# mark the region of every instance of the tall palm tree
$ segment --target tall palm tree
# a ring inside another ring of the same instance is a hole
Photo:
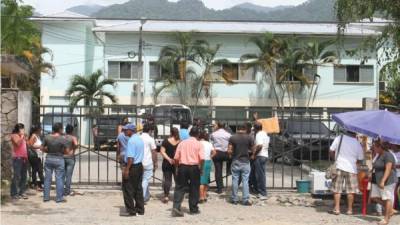
[[[278,62],[280,51],[282,44],[281,39],[276,37],[271,33],[266,33],[261,37],[250,37],[249,42],[255,45],[258,49],[258,53],[251,53],[245,54],[241,56],[241,62],[243,63],[245,69],[250,68],[254,68],[254,72],[260,71],[270,78],[270,82],[278,108],[281,106],[280,101],[277,93],[275,79],[273,75],[274,73],[276,63]]]
[[[43,46],[40,41],[39,37],[32,39],[32,44],[31,48],[22,52],[22,56],[26,59],[31,66],[30,72],[28,76],[22,76],[18,77],[18,87],[23,90],[31,90],[33,93],[33,98],[32,100],[34,104],[39,104],[40,94],[40,82],[42,74],[47,74],[53,76],[55,75],[55,69],[52,63],[45,61],[43,57],[45,55],[49,55],[52,61],[53,55],[50,49]]]
[[[222,45],[210,46],[209,43],[196,47],[196,51],[200,58],[199,62],[204,69],[201,74],[196,76],[196,79],[193,80],[193,86],[192,88],[193,92],[192,96],[193,96],[195,100],[194,104],[193,115],[195,115],[197,109],[198,103],[201,97],[209,98],[209,107],[211,113],[212,103],[212,83],[216,81],[223,81],[229,85],[234,84],[234,81],[232,80],[232,76],[222,69],[218,70],[214,70],[214,68],[223,65],[227,66],[232,65],[230,61],[226,59],[217,59],[217,55]]]
[[[281,46],[279,53],[279,63],[276,70],[276,78],[279,85],[283,91],[283,93],[281,97],[282,105],[285,97],[286,92],[289,102],[290,109],[296,105],[296,93],[303,91],[305,86],[309,86],[310,82],[306,75],[303,72],[303,67],[302,65],[304,57],[304,49],[298,45],[298,39],[295,37],[291,37],[282,39]]]
[[[73,77],[67,90],[65,95],[70,98],[70,106],[72,110],[78,103],[83,100],[85,106],[90,106],[89,113],[98,112],[100,111],[91,109],[95,106],[99,108],[101,113],[105,97],[113,103],[117,103],[117,99],[115,95],[110,92],[105,90],[105,87],[109,86],[116,87],[116,81],[112,79],[108,79],[103,77],[101,70],[97,70],[97,71],[87,76],[77,75]]]
[[[190,88],[189,81],[193,76],[193,72],[188,69],[189,63],[194,63],[199,65],[199,61],[203,53],[202,49],[204,49],[207,44],[207,42],[203,40],[193,40],[193,32],[186,33],[184,32],[178,32],[173,34],[178,45],[169,45],[165,46],[161,49],[158,62],[163,71],[162,77],[155,81],[162,84],[155,88],[153,96],[156,102],[158,96],[165,90],[169,89],[173,89],[177,91],[182,104],[187,104],[190,96]]]
[[[321,65],[328,63],[334,63],[338,57],[336,51],[332,50],[326,50],[335,43],[335,40],[317,41],[319,40],[311,40],[306,42],[304,46],[304,57],[305,65],[314,69]],[[314,102],[317,93],[319,81],[320,81],[320,76],[315,73],[313,74],[308,74],[313,77],[313,81],[311,84],[311,88],[309,97],[307,103],[307,110],[311,104],[310,103]],[[315,91],[314,89],[315,86]]]

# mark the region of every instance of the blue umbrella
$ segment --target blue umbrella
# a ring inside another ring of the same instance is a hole
[[[378,110],[374,111],[357,111],[342,113],[334,114],[332,119],[340,125],[347,130],[363,134],[369,136],[373,138],[380,138],[384,141],[389,142],[393,144],[400,144],[400,115],[384,110]]]

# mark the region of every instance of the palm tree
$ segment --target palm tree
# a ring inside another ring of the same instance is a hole
[[[225,81],[225,83],[229,85],[234,84],[234,81],[232,80],[232,76],[223,70],[214,70],[215,67],[224,65],[227,66],[231,65],[230,61],[226,59],[217,59],[217,55],[221,47],[220,43],[213,47],[207,43],[196,48],[196,51],[200,58],[199,62],[204,69],[200,75],[197,75],[195,79],[193,79],[193,85],[192,89],[193,91],[192,95],[195,100],[194,104],[193,115],[195,115],[197,109],[198,103],[201,97],[209,98],[209,107],[210,113],[212,106],[212,83],[216,81]]]
[[[52,63],[44,61],[43,55],[49,55],[53,60],[53,55],[50,49],[43,46],[40,41],[40,38],[34,38],[32,41],[32,47],[28,50],[24,50],[22,53],[23,56],[28,62],[31,66],[31,68],[29,76],[22,76],[18,77],[18,87],[23,90],[31,90],[33,93],[33,98],[32,100],[34,104],[39,104],[40,94],[40,82],[42,74],[47,74],[53,76],[55,75],[55,69]]]
[[[117,99],[115,95],[110,92],[105,90],[105,86],[111,86],[115,88],[117,82],[112,79],[103,78],[101,70],[97,70],[97,71],[87,76],[75,75],[72,79],[68,88],[65,95],[70,98],[70,106],[72,110],[78,103],[83,100],[85,106],[90,106],[89,114],[96,112],[100,112],[97,110],[93,111],[92,109],[94,105],[99,108],[101,113],[105,97],[108,98],[112,103],[116,103]]]
[[[201,40],[193,40],[193,32],[186,33],[178,32],[174,34],[177,45],[171,45],[165,46],[161,49],[158,62],[163,71],[162,77],[156,80],[156,84],[162,82],[161,86],[155,87],[154,94],[153,96],[156,102],[158,96],[165,90],[169,89],[173,89],[177,91],[182,104],[188,104],[188,97],[191,94],[189,82],[190,78],[193,78],[193,71],[187,70],[190,63],[198,64],[204,49],[208,42]]]
[[[254,72],[261,71],[267,76],[269,76],[270,80],[270,84],[272,88],[273,92],[278,108],[280,107],[280,101],[277,93],[275,79],[273,76],[274,70],[279,57],[279,54],[282,43],[281,44],[281,39],[277,38],[271,33],[266,33],[261,37],[250,37],[249,42],[255,45],[258,49],[258,54],[251,53],[245,54],[241,56],[241,62],[243,63],[245,69],[250,68],[254,68]]]
[[[305,43],[304,48],[304,57],[305,65],[314,69],[320,66],[327,63],[332,63],[336,61],[337,57],[336,51],[331,50],[327,50],[327,48],[334,44],[336,40],[330,40],[322,41],[312,40]],[[315,73],[313,74],[308,74],[313,76],[313,81],[311,84],[311,88],[309,97],[307,103],[307,110],[309,107],[310,103],[314,102],[318,88],[318,84],[320,80],[320,76]],[[313,90],[315,85],[315,91]]]
[[[290,37],[288,38],[282,39],[281,46],[279,53],[279,63],[276,70],[276,78],[279,85],[283,91],[281,98],[282,104],[283,107],[284,103],[285,93],[287,93],[290,109],[296,105],[296,100],[295,93],[303,91],[305,86],[309,86],[310,82],[306,75],[303,72],[303,67],[302,65],[304,57],[304,49],[300,46],[298,46],[298,39],[294,37]]]

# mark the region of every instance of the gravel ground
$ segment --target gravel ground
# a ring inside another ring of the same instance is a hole
[[[342,215],[336,216],[325,213],[331,208],[332,200],[313,199],[308,196],[301,196],[294,193],[270,192],[270,198],[264,202],[253,198],[255,204],[251,206],[233,205],[227,203],[228,195],[218,195],[211,193],[209,201],[205,204],[200,205],[201,214],[197,215],[185,214],[184,218],[174,218],[170,217],[172,203],[162,204],[157,198],[161,193],[159,188],[154,187],[151,191],[154,198],[145,206],[146,212],[144,216],[130,217],[121,217],[119,213],[124,212],[122,193],[116,190],[77,190],[82,194],[67,198],[67,203],[57,204],[53,201],[43,203],[41,193],[30,190],[28,200],[20,200],[2,205],[1,212],[1,225],[64,225],[68,224],[77,225],[98,225],[143,224],[155,225],[186,224],[227,224],[234,225],[244,224],[267,225],[289,225],[293,224],[316,225],[322,224],[326,225],[349,224],[375,224],[381,219],[377,217],[356,215],[350,216]],[[394,216],[390,224],[400,224],[400,216]],[[296,206],[287,202],[288,200],[297,202],[296,205],[302,205],[297,203],[304,202],[307,206]],[[188,211],[187,198],[182,205],[184,211]]]

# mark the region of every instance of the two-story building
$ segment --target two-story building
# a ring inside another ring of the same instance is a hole
[[[123,105],[136,104],[137,97],[138,57],[132,57],[132,52],[138,53],[140,29],[142,27],[143,47],[143,81],[141,91],[143,95],[143,105],[153,105],[154,82],[161,74],[161,68],[155,63],[158,59],[161,48],[166,45],[176,44],[173,36],[173,32],[196,32],[194,38],[207,40],[211,45],[222,44],[217,58],[225,58],[236,64],[233,75],[234,85],[229,85],[217,81],[213,83],[213,106],[218,107],[226,106],[237,107],[269,107],[276,106],[276,102],[271,93],[271,86],[261,72],[254,74],[241,69],[240,58],[244,53],[257,53],[257,48],[248,41],[250,36],[256,36],[268,32],[283,36],[288,35],[295,35],[300,39],[315,39],[322,40],[333,39],[337,37],[337,27],[336,23],[298,22],[254,22],[232,21],[189,21],[149,20],[143,21],[135,20],[95,19],[67,12],[45,17],[32,18],[41,26],[43,45],[51,49],[53,54],[53,63],[56,70],[56,77],[43,76],[41,83],[41,105],[61,105],[68,104],[68,99],[65,95],[65,91],[72,76],[76,74],[89,74],[99,69],[104,71],[105,76],[116,79],[118,84],[114,92],[118,98],[118,103]],[[362,108],[362,98],[378,98],[378,67],[376,53],[370,55],[368,61],[361,63],[359,56],[350,57],[342,51],[342,55],[338,64],[327,64],[317,67],[316,72],[321,78],[318,85],[315,99],[310,106],[314,108]],[[344,49],[355,49],[366,37],[378,34],[378,30],[370,24],[366,23],[349,24],[344,34]],[[172,93],[166,93],[159,99],[159,103],[176,103],[178,98]],[[306,100],[299,97],[299,107],[304,107]]]

